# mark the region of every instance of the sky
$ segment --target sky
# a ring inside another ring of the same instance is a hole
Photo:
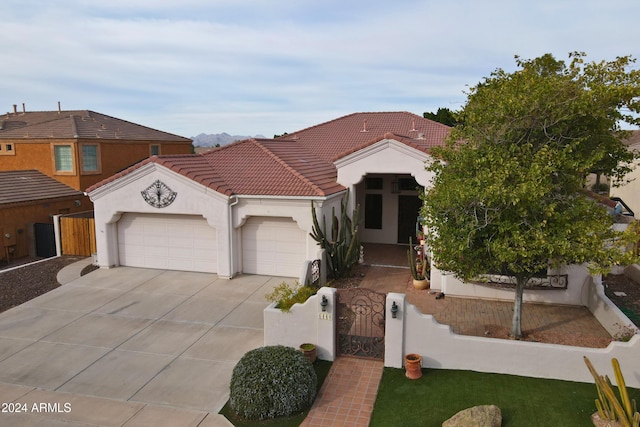
[[[584,51],[590,61],[612,60],[625,54],[640,58],[640,3],[636,0],[393,0],[171,0],[1,0],[0,5],[2,44],[0,60],[0,113],[13,110],[14,103],[28,111],[57,110],[59,101],[63,110],[91,110],[186,137],[204,133],[268,136],[299,130],[355,112],[384,111],[434,112],[439,108],[460,109],[466,101],[466,91],[498,68],[515,71],[514,55],[528,60],[549,52],[559,59],[568,59],[569,52]]]

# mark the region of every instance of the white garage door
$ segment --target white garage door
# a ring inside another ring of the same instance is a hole
[[[298,277],[306,257],[306,233],[298,227],[296,223],[290,218],[256,217],[250,217],[242,228],[242,239],[243,273],[259,274],[289,277]]]
[[[216,230],[207,224],[206,220],[200,216],[141,214],[128,213],[123,215],[118,222],[118,238],[120,265],[137,267],[217,273],[217,243]]]

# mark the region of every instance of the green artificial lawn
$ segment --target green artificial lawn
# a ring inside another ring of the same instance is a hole
[[[531,378],[508,375],[481,373],[469,371],[423,369],[423,377],[417,380],[410,380],[404,376],[404,369],[385,368],[381,382],[370,425],[374,427],[413,426],[440,427],[444,421],[463,409],[479,405],[495,404],[501,409],[504,427],[592,427],[590,416],[596,409],[594,401],[598,395],[594,384]],[[640,390],[628,388],[630,397],[640,403]],[[578,367],[586,369],[586,365]]]
[[[240,427],[258,427],[262,426],[285,427],[297,427],[304,421],[310,409],[294,416],[278,418],[264,421],[259,421],[247,420],[236,415],[230,407],[228,401],[219,413],[223,415],[235,426]],[[317,359],[313,366],[317,375],[317,390],[319,391],[330,369],[332,362],[325,361]]]

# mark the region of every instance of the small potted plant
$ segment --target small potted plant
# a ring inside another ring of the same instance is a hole
[[[420,290],[429,288],[430,282],[429,280],[430,268],[428,260],[424,253],[424,248],[419,245],[414,247],[411,236],[409,239],[408,260],[411,273],[413,280],[413,287]]]
[[[304,343],[300,345],[300,351],[302,351],[304,355],[304,356],[308,358],[312,364],[316,361],[317,356],[317,352],[316,345],[311,343]]]

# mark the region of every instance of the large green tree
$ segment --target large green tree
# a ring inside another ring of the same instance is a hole
[[[517,338],[521,337],[522,299],[526,283],[537,273],[559,265],[589,263],[594,271],[606,271],[629,255],[620,250],[625,236],[612,228],[613,219],[602,205],[587,197],[582,190],[585,176],[594,169],[615,177],[624,176],[633,158],[620,141],[626,135],[619,128],[621,122],[639,124],[634,115],[640,108],[640,72],[630,69],[634,59],[622,56],[611,62],[585,63],[584,54],[574,53],[568,66],[549,55],[530,60],[515,59],[519,69],[511,73],[498,69],[469,91],[467,102],[461,112],[463,123],[454,129],[447,145],[433,151],[438,159],[426,167],[435,173],[433,186],[425,191],[423,213],[429,232],[428,237],[436,266],[466,281],[480,280],[485,273],[500,273],[515,277],[515,301],[511,335]]]
[[[428,112],[423,112],[423,117],[452,127],[459,124],[459,118],[456,112],[450,110],[450,109],[442,107],[438,109],[436,113]]]

